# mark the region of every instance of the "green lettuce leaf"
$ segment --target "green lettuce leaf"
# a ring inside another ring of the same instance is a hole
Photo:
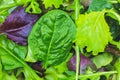
[[[45,62],[44,63],[44,67],[48,67],[47,66],[60,64],[61,62],[65,61],[68,56],[69,52],[71,48],[73,39],[75,38],[76,28],[75,24],[74,23],[68,15],[64,12],[60,10],[53,10],[42,16],[34,26],[28,38],[28,54],[26,58],[27,62],[28,61],[34,62],[38,60],[41,61]]]
[[[112,54],[107,53],[103,53],[103,54],[98,55],[94,57],[91,59],[96,66],[98,68],[102,68],[100,67],[105,66],[109,64],[110,64],[110,63],[113,59],[113,58]]]
[[[45,8],[52,7],[54,5],[55,8],[59,8],[61,4],[62,4],[64,0],[43,0],[43,4],[45,5]],[[67,1],[69,0],[65,0]]]
[[[109,41],[113,40],[112,39],[109,27],[104,18],[104,15],[106,11],[104,9],[103,11],[93,12],[91,12],[87,14],[87,12],[84,16],[84,14],[80,14],[78,19],[76,20],[77,30],[76,39],[75,41],[77,45],[81,48],[83,48],[88,47],[86,48],[88,52],[91,52],[92,50],[93,55],[97,55],[100,52],[104,52],[104,50]]]

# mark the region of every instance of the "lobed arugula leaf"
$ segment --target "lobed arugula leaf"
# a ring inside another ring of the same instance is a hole
[[[27,62],[28,61],[34,62],[38,60],[41,61],[45,62],[44,63],[44,67],[48,67],[47,66],[60,64],[62,62],[67,58],[72,45],[72,41],[75,37],[76,28],[74,23],[68,15],[64,12],[60,10],[53,10],[42,16],[34,26],[28,38],[28,54],[26,58]]]
[[[91,52],[92,50],[93,55],[97,55],[100,52],[104,52],[104,50],[109,41],[113,40],[112,39],[108,24],[106,22],[104,18],[104,15],[106,11],[104,9],[103,11],[93,12],[88,13],[88,14],[86,13],[85,15],[81,14],[80,14],[78,19],[76,20],[77,30],[76,37],[75,41],[77,45],[81,48],[83,48],[88,47],[86,48],[88,52]]]
[[[24,59],[26,55],[27,51],[27,46],[21,46],[17,44],[16,44],[8,39],[7,39],[6,35],[0,35],[0,44],[8,49],[12,52],[17,56],[22,59]]]
[[[23,68],[24,72],[23,72],[25,76],[25,79],[28,80],[42,80],[42,78],[38,77],[39,76],[35,73],[36,72],[29,67],[31,66],[28,66],[26,62],[17,55],[15,54],[18,52],[13,52],[15,51],[11,49],[14,49],[14,45],[12,45],[10,44],[9,46],[13,48],[6,47],[8,46],[6,42],[5,36],[2,35],[2,37],[0,37],[1,41],[2,40],[0,44],[0,57],[4,70],[12,70],[18,68]],[[22,52],[21,49],[20,52]],[[10,43],[9,41],[8,45],[9,43]],[[3,76],[3,73],[2,74]]]

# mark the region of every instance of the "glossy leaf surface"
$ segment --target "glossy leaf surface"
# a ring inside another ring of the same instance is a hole
[[[39,60],[44,62],[44,66],[47,67],[49,65],[55,65],[60,63],[65,60],[68,56],[68,54],[71,48],[72,42],[75,37],[75,34],[76,30],[75,25],[69,16],[64,12],[60,10],[55,10],[48,12],[48,13],[41,17],[38,21],[34,26],[29,36],[28,41],[28,55],[26,59],[26,60],[30,61],[34,61]]]

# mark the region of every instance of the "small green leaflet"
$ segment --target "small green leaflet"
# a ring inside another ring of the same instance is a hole
[[[76,39],[75,41],[77,45],[81,48],[83,48],[88,47],[86,48],[88,52],[91,52],[92,50],[93,55],[97,55],[100,52],[104,52],[104,49],[108,43],[108,42],[112,40],[111,33],[110,34],[109,30],[110,32],[109,27],[104,18],[104,15],[106,11],[104,9],[103,11],[93,12],[88,13],[88,14],[86,13],[85,15],[81,14],[80,14],[78,19],[76,20],[77,30]]]
[[[108,9],[112,8],[112,5],[107,1],[109,0],[92,0],[92,2],[89,7],[88,10],[88,12],[93,11],[100,11],[104,9]]]
[[[55,8],[59,8],[61,4],[62,4],[64,0],[43,0],[43,4],[45,5],[45,8],[52,7],[54,5]],[[65,0],[67,1],[69,0]]]
[[[110,64],[110,63],[113,59],[113,58],[112,54],[107,53],[103,53],[101,54],[96,56],[91,59],[94,64],[95,64],[97,68],[102,68],[100,67],[105,66],[109,64]]]
[[[39,7],[39,3],[34,0],[32,1],[31,1],[30,5],[26,8],[26,12],[30,13],[39,14],[42,12],[40,8]]]

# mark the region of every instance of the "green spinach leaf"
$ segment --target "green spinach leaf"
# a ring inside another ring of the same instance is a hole
[[[38,21],[34,26],[28,38],[28,54],[26,60],[34,62],[35,61],[39,60],[44,62],[44,67],[46,67],[52,65],[56,65],[60,63],[66,59],[67,58],[72,45],[72,42],[75,37],[75,34],[76,30],[75,25],[73,21],[71,19],[64,11],[58,10],[54,10],[49,12],[48,13],[41,17]]]

